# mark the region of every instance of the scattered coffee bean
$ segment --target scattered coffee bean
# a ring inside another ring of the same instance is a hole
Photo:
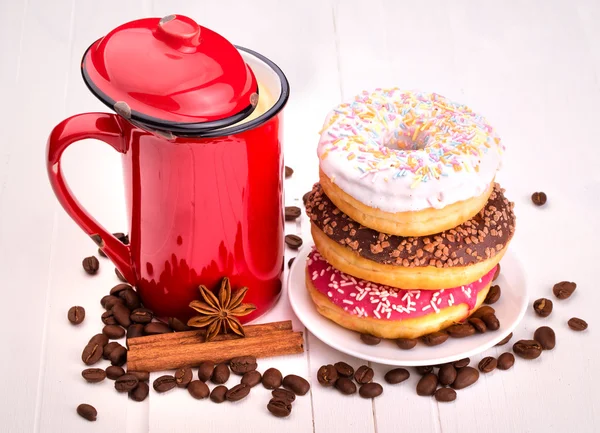
[[[137,308],[132,311],[130,315],[130,319],[133,323],[140,324],[146,324],[151,322],[153,318],[153,314],[152,311],[144,308]]]
[[[142,324],[131,324],[127,329],[127,333],[126,335],[127,339],[135,338],[140,337],[144,335],[144,325]]]
[[[121,282],[126,283],[128,282],[125,278],[117,268],[115,268],[115,274],[117,277]]]
[[[283,387],[292,391],[297,395],[303,396],[310,390],[310,386],[309,382],[305,379],[299,376],[291,374],[284,377],[283,382],[282,380]]]
[[[222,385],[218,385],[220,386],[215,387],[210,394],[210,400],[216,403],[220,403],[224,402],[226,398],[226,394],[228,390],[226,386]]]
[[[193,376],[192,369],[189,367],[184,367],[177,369],[174,375],[177,387],[182,388],[186,388],[191,381]]]
[[[242,375],[250,371],[256,370],[257,366],[257,362],[255,356],[242,356],[231,359],[229,365],[232,372],[238,375]]]
[[[463,389],[475,383],[479,378],[479,371],[474,368],[466,366],[461,368],[457,369],[457,375],[455,381],[450,385],[455,389]]]
[[[298,218],[301,214],[301,210],[299,207],[295,206],[286,206],[285,209],[285,221],[292,221]]]
[[[131,324],[130,316],[131,312],[123,303],[115,303],[112,307],[112,312],[114,317],[118,324],[127,329]]]
[[[498,369],[503,370],[507,370],[511,368],[514,364],[515,360],[515,358],[513,354],[509,352],[505,352],[498,357],[497,366]]]
[[[296,235],[290,234],[285,236],[285,242],[288,247],[294,250],[298,249],[302,246],[303,242],[302,238]]]
[[[543,206],[547,201],[547,197],[545,193],[543,192],[534,192],[531,197],[533,203],[537,206]]]
[[[470,362],[470,358],[467,357],[457,361],[453,362],[452,364],[456,369],[461,368],[468,366]]]
[[[118,233],[112,233],[112,235],[118,239],[121,242],[126,245],[129,245],[129,236],[121,232],[116,232]]]
[[[512,332],[509,334],[499,342],[494,346],[501,346],[509,342],[512,337],[513,337],[513,333]]]
[[[112,366],[107,367],[105,372],[108,379],[115,380],[124,375],[125,373],[124,369],[122,367],[118,366],[114,366],[110,365]]]
[[[421,337],[421,341],[426,345],[431,347],[439,345],[445,342],[449,337],[449,336],[446,332],[440,331],[438,331]]]
[[[141,302],[139,296],[135,290],[131,289],[127,289],[120,292],[119,297],[124,300],[125,305],[128,309],[133,310],[139,309],[141,306]]]
[[[101,321],[106,325],[116,325],[118,324],[116,320],[113,315],[112,310],[111,310],[104,312],[101,317]]]
[[[339,377],[335,383],[335,388],[339,390],[342,394],[347,395],[349,395],[353,394],[357,392],[357,387],[354,382],[350,379],[346,377]]]
[[[104,302],[104,308],[107,310],[111,311],[113,307],[117,304],[123,304],[124,306],[124,300],[116,296],[112,295],[108,295],[102,298]]]
[[[291,177],[294,172],[294,171],[291,167],[287,166],[285,166],[285,177],[286,179],[290,177]]]
[[[171,329],[176,332],[183,332],[191,330],[192,328],[177,318],[171,316],[168,320],[168,324]]]
[[[576,283],[572,282],[563,281],[558,283],[553,286],[553,293],[558,299],[563,300],[569,298],[573,293],[576,289]]]
[[[538,315],[542,317],[546,317],[550,315],[553,309],[553,304],[551,300],[544,298],[540,298],[535,301],[533,305],[534,310]]]
[[[486,297],[484,301],[485,304],[493,304],[497,302],[500,299],[501,295],[501,289],[499,285],[494,285],[492,286],[491,286]]]
[[[355,381],[360,384],[370,383],[374,376],[374,370],[366,365],[361,365],[356,371],[354,377]]]
[[[397,384],[402,382],[406,380],[410,377],[410,373],[406,369],[402,368],[396,368],[387,372],[384,377],[385,381],[390,384]]]
[[[112,340],[123,338],[125,335],[125,331],[121,326],[115,325],[105,325],[102,330],[102,333]]]
[[[194,380],[189,383],[187,388],[189,393],[193,398],[198,399],[205,399],[210,395],[210,391],[207,385],[203,381],[199,380]]]
[[[494,313],[489,313],[482,316],[481,319],[485,324],[487,329],[491,331],[495,331],[499,329],[500,327],[500,323],[498,319]]]
[[[135,388],[133,390],[129,391],[129,398],[133,400],[134,401],[139,402],[144,401],[147,397],[149,393],[149,385],[145,382],[139,382]]]
[[[292,268],[291,267],[295,259],[295,257],[292,257],[288,262],[288,268]]]
[[[294,393],[286,389],[282,388],[278,388],[278,389],[273,390],[271,394],[275,398],[292,402],[294,401],[296,397]]]
[[[478,367],[479,371],[483,372],[484,373],[488,373],[496,369],[497,365],[497,361],[494,357],[488,356],[489,357],[485,357],[479,362]]]
[[[85,272],[91,275],[92,275],[96,274],[99,269],[99,263],[98,259],[94,256],[83,258],[82,265]]]
[[[212,361],[204,361],[199,365],[198,370],[198,379],[204,382],[208,381],[212,376],[214,369],[214,362]]]
[[[123,299],[119,297],[120,293],[128,289],[133,289],[133,288],[130,284],[126,283],[122,283],[116,285],[112,287],[110,291],[110,295],[112,295],[121,299]]]
[[[273,389],[278,388],[282,385],[283,377],[279,370],[275,368],[268,368],[263,374],[262,378],[262,382],[263,386],[267,389]]]
[[[68,311],[67,317],[70,323],[76,325],[77,325],[83,322],[85,317],[85,310],[83,307],[79,306],[72,306]]]
[[[339,376],[344,377],[348,377],[350,378],[354,376],[354,371],[353,367],[348,364],[344,362],[341,361],[334,364]]]
[[[106,378],[107,374],[106,373],[103,369],[99,368],[89,368],[82,371],[82,376],[87,382],[92,383],[97,383],[102,381]]]
[[[169,333],[173,332],[171,328],[166,324],[161,322],[152,322],[147,324],[146,324],[144,328],[144,333],[147,335],[155,335]]]
[[[474,335],[476,331],[474,326],[467,322],[466,323],[456,324],[452,325],[445,329],[449,336],[453,338],[462,338]]]
[[[112,365],[120,366],[124,365],[127,360],[127,352],[126,348],[120,345],[119,346],[115,346],[115,348],[111,351],[109,355],[109,359]]]
[[[143,371],[129,371],[126,373],[134,376],[137,377],[140,382],[148,382],[150,377],[150,376],[149,372]]]
[[[499,276],[501,271],[501,267],[500,263],[498,263],[494,276],[492,280],[492,282],[496,280]]]
[[[418,339],[404,338],[400,338],[395,340],[398,347],[403,350],[409,350],[414,348],[417,344]]]
[[[245,384],[251,387],[253,387],[260,383],[261,383],[262,377],[261,373],[255,370],[246,373],[242,376],[241,383]]]
[[[568,327],[575,331],[582,331],[587,330],[588,326],[587,322],[582,319],[574,317],[568,320]]]
[[[383,387],[378,383],[373,382],[367,383],[362,385],[359,390],[359,395],[364,398],[373,398],[377,397],[383,393]]]
[[[85,347],[82,353],[82,361],[87,365],[92,365],[99,361],[102,357],[103,351],[103,346],[95,342],[90,341]]]
[[[230,375],[230,371],[228,365],[225,363],[220,363],[215,366],[211,379],[212,383],[217,384],[224,384],[229,379]]]
[[[417,373],[424,375],[432,372],[433,370],[433,366],[417,366],[416,369]]]
[[[435,399],[439,402],[451,402],[455,400],[456,400],[457,394],[455,390],[451,388],[440,388],[434,393]]]
[[[286,417],[290,415],[292,408],[291,402],[286,400],[276,398],[272,398],[267,405],[267,408],[270,413],[277,417]]]
[[[488,314],[495,314],[495,309],[492,307],[486,305],[478,308],[470,317],[473,318],[481,318],[483,315]]]
[[[469,318],[468,321],[478,333],[484,333],[488,330],[484,322],[479,318]]]
[[[333,365],[329,364],[330,365],[324,365],[320,367],[317,373],[317,378],[319,383],[324,386],[328,387],[333,386],[338,378],[338,374],[336,369]]]
[[[555,346],[556,342],[556,338],[555,333],[553,329],[547,326],[542,326],[535,331],[534,336],[534,340],[538,342],[541,346],[543,350],[552,350]]]
[[[542,351],[542,347],[538,341],[532,340],[520,340],[513,345],[513,352],[522,358],[527,359],[536,359],[541,355]]]
[[[438,383],[438,377],[432,373],[428,373],[421,378],[417,384],[416,391],[419,396],[431,396],[435,393]]]
[[[381,338],[372,335],[366,334],[360,334],[360,338],[362,342],[368,345],[377,345],[381,342]]]
[[[89,421],[96,421],[97,417],[97,410],[92,406],[88,404],[80,404],[77,408],[76,410],[78,414],[79,415],[83,418]]]
[[[305,193],[302,198],[303,204],[306,206],[307,201],[312,191],[309,191]]]
[[[128,392],[132,390],[137,386],[139,382],[136,376],[128,374],[124,374],[126,375],[121,376],[115,380],[115,385],[114,383],[115,389],[119,392]]]
[[[251,387],[245,384],[241,383],[236,385],[227,391],[225,396],[226,400],[231,401],[237,401],[241,400],[246,397],[250,393]]]
[[[160,393],[166,392],[176,387],[176,380],[174,376],[170,375],[163,375],[154,380],[153,385],[154,390]]]
[[[445,364],[440,367],[438,374],[439,381],[440,385],[447,386],[451,385],[455,380],[457,375],[457,371],[455,367],[451,364]]]
[[[106,344],[103,348],[103,358],[107,360],[110,359],[110,355],[114,349],[120,346],[122,346],[117,342],[112,341]]]

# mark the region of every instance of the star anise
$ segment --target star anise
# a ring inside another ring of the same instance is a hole
[[[229,330],[242,337],[246,336],[244,330],[240,322],[237,317],[249,314],[256,309],[255,305],[248,303],[241,303],[248,289],[247,287],[243,287],[232,294],[230,280],[226,277],[222,280],[220,289],[217,297],[203,285],[199,286],[200,293],[204,302],[196,300],[191,302],[189,306],[201,314],[193,317],[188,322],[188,326],[201,328],[207,327],[206,341],[211,341],[221,332],[227,333]]]

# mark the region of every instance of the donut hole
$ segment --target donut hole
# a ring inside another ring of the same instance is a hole
[[[381,140],[381,144],[386,147],[393,150],[415,151],[427,148],[428,136],[425,131],[420,131],[415,134],[416,128],[410,128],[406,130],[398,128],[399,129],[390,129],[385,131],[382,135]]]

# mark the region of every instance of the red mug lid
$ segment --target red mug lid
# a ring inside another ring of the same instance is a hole
[[[254,109],[258,100],[258,86],[255,76],[234,45],[212,30],[198,25],[194,20],[182,15],[171,15],[161,19],[155,18],[140,19],[121,25],[89,47],[82,60],[82,74],[90,90],[106,104],[122,115],[155,128],[178,132],[201,132],[233,124],[248,116]]]

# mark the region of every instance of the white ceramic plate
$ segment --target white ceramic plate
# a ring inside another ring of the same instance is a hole
[[[502,271],[496,283],[502,287],[502,295],[499,301],[493,305],[501,325],[500,330],[460,339],[449,339],[439,346],[429,347],[420,343],[412,350],[400,350],[393,341],[383,340],[378,346],[369,346],[361,342],[358,333],[346,329],[329,320],[318,313],[305,286],[305,267],[307,257],[312,247],[312,242],[307,242],[293,263],[288,282],[289,300],[296,315],[311,333],[328,345],[340,351],[362,359],[389,365],[412,366],[433,365],[450,362],[475,355],[495,345],[513,330],[524,316],[528,303],[526,281],[521,264],[509,248],[502,261]]]

